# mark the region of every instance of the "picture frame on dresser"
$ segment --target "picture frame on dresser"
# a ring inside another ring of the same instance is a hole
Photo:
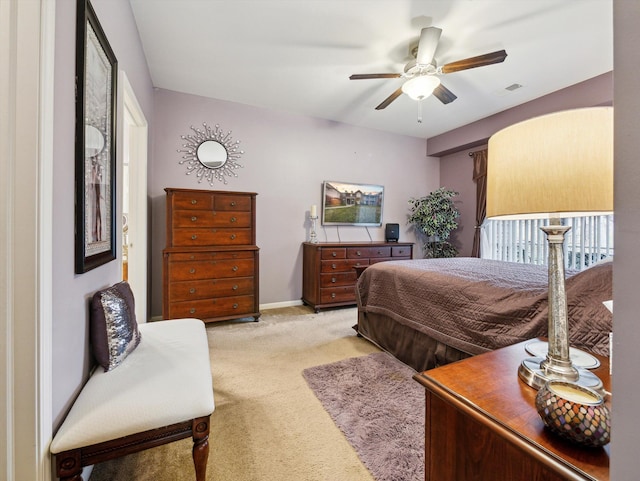
[[[89,0],[78,0],[77,7],[76,56],[75,189],[75,273],[81,274],[116,259],[116,204],[115,200],[116,186],[116,130],[117,60]]]

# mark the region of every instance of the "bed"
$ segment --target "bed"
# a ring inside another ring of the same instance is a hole
[[[358,322],[355,327],[359,335],[369,340],[419,372],[468,357],[526,340],[547,335],[547,309],[548,268],[543,266],[474,258],[450,258],[395,261],[373,264],[363,271],[356,286]],[[565,286],[567,297],[570,345],[574,347],[607,356],[609,352],[609,333],[612,327],[612,314],[602,303],[612,299],[612,262],[600,262],[582,271],[567,271]]]

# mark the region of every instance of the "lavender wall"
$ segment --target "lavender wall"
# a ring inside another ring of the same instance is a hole
[[[638,321],[640,302],[638,295],[638,277],[640,270],[640,257],[638,253],[638,241],[640,234],[640,165],[637,158],[640,147],[640,96],[638,92],[638,66],[640,62],[640,51],[637,47],[640,41],[640,3],[623,0],[614,0],[614,59],[615,71],[614,120],[615,136],[614,140],[615,232],[616,253],[613,272],[614,322],[614,342],[612,356],[613,378],[613,407],[611,455],[611,480],[629,480],[638,478],[638,447],[640,443],[640,425],[637,414],[640,395],[640,376],[638,368],[638,347],[640,343],[640,332]]]
[[[149,192],[152,202],[152,315],[161,316],[162,274],[162,250],[165,246],[165,187],[198,188],[257,192],[257,243],[260,248],[260,304],[299,301],[302,294],[302,272],[301,243],[307,240],[309,231],[308,212],[312,204],[321,205],[321,184],[323,180],[337,180],[385,185],[384,222],[400,223],[402,240],[415,241],[406,224],[409,197],[426,195],[439,186],[439,163],[437,159],[427,158],[425,140],[354,127],[348,125],[159,89],[155,94],[154,155],[149,166],[150,176]],[[194,176],[186,176],[186,166],[177,164],[182,155],[176,152],[183,144],[180,136],[190,133],[190,125],[201,127],[203,122],[229,130],[245,152],[239,161],[244,167],[226,184],[199,184]],[[360,227],[341,227],[338,233],[335,227],[323,229],[319,227],[319,241],[369,241],[367,231]],[[384,228],[368,228],[373,240],[384,240]]]
[[[440,181],[442,186],[449,188],[460,193],[454,200],[460,212],[459,227],[452,235],[452,239],[459,249],[459,256],[471,256],[475,226],[476,196],[476,185],[473,181],[473,158],[468,155],[470,150],[466,149],[441,158],[440,173]],[[472,149],[477,150],[487,148],[485,144]]]
[[[114,261],[81,275],[74,274],[74,153],[75,95],[74,91],[75,57],[76,0],[56,0],[56,13],[54,145],[54,190],[53,220],[55,228],[53,234],[53,353],[53,405],[54,427],[58,425],[87,376],[90,363],[90,355],[88,349],[88,299],[97,290],[122,279],[119,262]],[[153,89],[128,0],[92,0],[93,5],[118,60],[120,69],[125,70],[148,120],[153,116]],[[121,179],[121,159],[118,159],[117,172]],[[122,209],[118,202],[116,218]],[[119,236],[116,240],[119,246]]]

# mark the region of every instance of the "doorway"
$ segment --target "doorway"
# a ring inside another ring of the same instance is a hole
[[[123,110],[122,134],[123,143],[122,196],[122,236],[122,267],[123,279],[128,281],[136,299],[135,307],[137,322],[146,322],[148,309],[148,280],[147,229],[147,158],[148,124],[125,73],[120,71],[120,85],[122,85]]]

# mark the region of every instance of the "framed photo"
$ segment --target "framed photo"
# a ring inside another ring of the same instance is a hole
[[[116,99],[117,61],[97,18],[89,0],[78,0],[76,61],[75,192],[75,271],[78,275],[116,259],[115,201],[116,185],[116,140],[115,115]]]

